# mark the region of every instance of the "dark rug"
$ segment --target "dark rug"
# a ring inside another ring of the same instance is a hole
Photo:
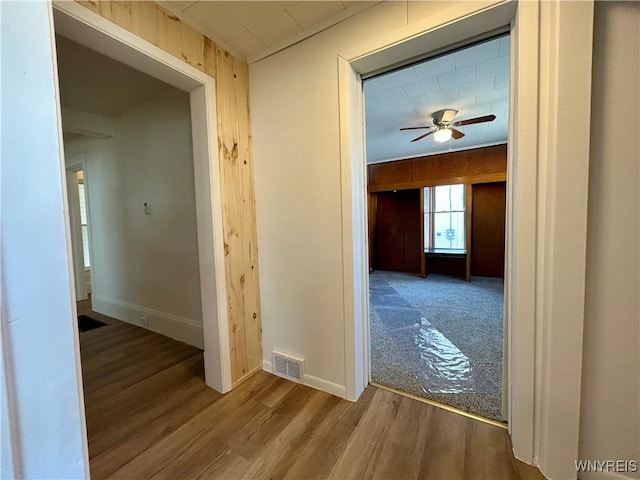
[[[431,274],[425,279],[408,274],[376,271],[370,275],[371,352],[372,378],[375,382],[502,422],[502,371],[503,283],[501,279],[475,277],[469,282],[441,275]]]
[[[106,323],[96,320],[86,315],[78,315],[78,322],[79,332],[83,332],[108,325]]]

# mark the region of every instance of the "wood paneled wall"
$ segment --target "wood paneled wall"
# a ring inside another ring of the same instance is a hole
[[[472,212],[471,265],[471,275],[504,278],[505,243],[506,195],[506,182],[497,182],[473,185]]]
[[[375,268],[383,270],[416,273],[421,273],[421,267],[424,249],[421,225],[422,210],[420,190],[415,189],[395,192],[386,192],[377,194],[377,211],[374,234],[376,248],[375,253]]]
[[[418,188],[426,186],[465,183],[481,183],[501,181],[506,180],[507,144],[468,150],[369,165],[368,170],[368,187],[371,192]]]
[[[214,42],[151,1],[117,1],[75,0],[84,6],[159,47],[216,79],[217,96],[218,139],[222,185],[224,245],[230,333],[232,380],[235,386],[262,366],[262,336],[260,311],[254,186],[249,108],[249,89],[248,68],[246,64],[228,53]],[[214,291],[201,293],[215,295]]]

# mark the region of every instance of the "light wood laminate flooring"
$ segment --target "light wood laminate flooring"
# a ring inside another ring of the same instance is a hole
[[[506,430],[475,420],[372,386],[354,403],[261,371],[224,396],[206,387],[203,380],[203,358],[200,350],[143,329],[91,312],[89,303],[79,303],[79,312],[107,322],[107,326],[81,333],[80,337],[91,473],[92,479],[195,479],[288,478],[311,479],[541,479],[540,471],[514,459]]]

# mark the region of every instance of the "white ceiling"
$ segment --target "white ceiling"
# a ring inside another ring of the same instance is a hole
[[[364,86],[366,113],[366,147],[368,163],[427,155],[441,152],[465,149],[506,142],[508,133],[508,109],[510,62],[510,36],[504,36],[451,53],[443,56],[365,81]],[[460,140],[453,139],[442,143],[435,142],[432,135],[416,142],[410,142],[427,130],[400,131],[400,127],[432,126],[432,113],[445,108],[460,110],[454,121],[492,114],[498,117],[493,122],[457,127],[466,135]]]
[[[153,97],[162,90],[171,87],[165,83],[59,35],[56,35],[56,43],[61,101],[62,106],[110,117],[117,116],[138,104]]]
[[[427,155],[440,152],[465,149],[506,142],[508,130],[509,62],[509,37],[505,36],[365,81],[364,88],[366,107],[366,146],[368,163]],[[169,86],[163,82],[58,35],[56,39],[62,104],[67,107],[111,117],[116,116],[152,97]],[[308,25],[337,8],[338,3],[343,12],[352,7],[351,3],[378,3],[373,2],[224,2],[170,2],[185,5],[184,9],[202,13],[202,19],[210,18],[203,13],[224,9],[226,20],[233,14],[244,31],[254,35],[258,26],[276,24],[264,19],[281,17],[281,12],[296,12],[296,22]],[[424,131],[400,131],[400,127],[429,126],[433,124],[431,116],[434,112],[446,108],[459,109],[455,121],[493,113],[497,118],[493,122],[459,127],[466,135],[461,139],[438,143],[430,136],[414,143],[410,141]],[[332,9],[323,10],[316,4],[330,4]],[[229,32],[237,28],[232,25]]]
[[[375,1],[212,1],[174,0],[158,2],[165,8],[215,41],[221,46],[238,57],[250,63],[300,41],[380,2]]]

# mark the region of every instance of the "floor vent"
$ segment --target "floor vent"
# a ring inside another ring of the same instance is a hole
[[[272,352],[273,358],[273,373],[288,379],[301,383],[303,383],[304,373],[304,363],[303,359],[297,358],[274,351]]]

